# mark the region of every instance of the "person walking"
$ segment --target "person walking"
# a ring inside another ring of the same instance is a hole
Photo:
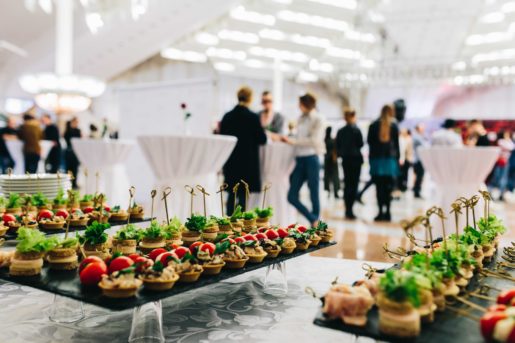
[[[77,181],[78,170],[80,163],[73,149],[72,142],[71,142],[73,138],[82,138],[81,128],[80,130],[79,125],[78,119],[75,117],[66,123],[66,129],[64,134],[64,138],[66,142],[65,161],[67,170],[73,174],[72,186],[74,190],[78,188]]]
[[[423,124],[419,123],[415,128],[413,135],[413,156],[414,160],[413,167],[415,178],[413,189],[414,197],[420,199],[422,198],[421,195],[422,184],[423,182],[425,170],[420,159],[418,150],[419,148],[428,146],[429,144],[427,140],[424,135],[425,128]]]
[[[61,163],[61,157],[62,151],[60,141],[60,135],[59,130],[56,124],[52,122],[52,120],[49,114],[42,114],[41,121],[45,128],[43,132],[44,139],[52,142],[52,146],[49,152],[45,162],[45,170],[50,173],[57,173],[60,167]]]
[[[6,126],[0,129],[0,153],[1,173],[6,174],[10,168],[14,170],[15,162],[11,156],[6,143],[7,140],[16,140],[18,132],[16,128],[16,123],[15,118],[10,116],[6,121]]]
[[[40,160],[41,154],[41,150],[40,141],[43,137],[43,133],[41,129],[40,125],[33,115],[27,113],[23,117],[23,123],[20,127],[18,134],[18,136],[23,142],[23,149],[25,168],[25,172],[32,174],[36,173],[38,168],[38,164]]]
[[[338,155],[342,160],[342,165],[344,173],[344,191],[345,213],[345,218],[351,220],[356,219],[353,209],[354,202],[356,201],[358,194],[358,189],[361,172],[361,168],[363,163],[363,157],[360,150],[364,146],[362,134],[356,123],[356,114],[354,109],[347,109],[343,112],[346,125],[338,131],[336,138],[336,147]]]
[[[282,137],[283,141],[294,146],[295,148],[296,163],[293,171],[290,176],[290,187],[287,198],[290,203],[307,219],[312,226],[317,226],[320,215],[320,199],[319,195],[320,179],[320,166],[319,155],[324,154],[325,150],[324,141],[324,135],[325,125],[323,117],[316,110],[316,98],[312,95],[307,93],[299,98],[299,108],[302,114],[298,120],[296,134],[292,137]],[[310,211],[300,200],[300,190],[306,181],[309,189],[312,208]]]
[[[391,221],[391,210],[390,212],[391,196],[395,179],[399,174],[399,166],[398,162],[400,154],[399,147],[399,131],[394,119],[394,110],[392,106],[388,104],[383,107],[379,118],[370,125],[367,138],[369,146],[369,151],[370,173],[376,187],[376,194],[379,212],[374,220],[379,221]]]
[[[324,156],[324,190],[328,192],[328,198],[332,197],[330,196],[333,191],[335,199],[339,199],[339,195],[340,183],[336,148],[335,143],[335,139],[331,138],[332,127],[326,127],[325,144],[326,152]]]
[[[279,113],[274,111],[273,102],[273,97],[269,90],[262,93],[261,102],[263,109],[259,112],[259,116],[262,127],[266,130],[278,134],[283,134],[285,120],[283,116]]]
[[[220,124],[220,134],[225,135],[235,136],[238,140],[235,147],[223,168],[224,179],[228,186],[227,214],[231,215],[234,210],[235,196],[232,190],[235,185],[242,180],[249,184],[249,188],[250,192],[261,192],[261,181],[259,151],[259,147],[267,142],[267,135],[261,124],[259,116],[248,108],[252,102],[252,90],[246,86],[239,89],[237,93],[238,104],[233,109],[224,115]],[[244,187],[239,187],[237,196],[240,204],[245,208],[245,191]]]

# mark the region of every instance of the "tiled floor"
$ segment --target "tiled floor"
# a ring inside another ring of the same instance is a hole
[[[322,217],[326,220],[335,233],[335,239],[339,244],[313,254],[319,256],[374,261],[394,261],[383,254],[383,247],[386,242],[392,250],[398,247],[408,247],[409,241],[405,236],[404,232],[399,224],[400,220],[414,217],[433,205],[430,199],[424,200],[415,200],[409,192],[402,196],[401,199],[392,203],[393,223],[377,223],[372,220],[377,212],[373,191],[369,191],[364,200],[366,205],[356,205],[355,212],[359,219],[355,221],[347,221],[343,219],[344,210],[342,200],[325,200]],[[491,210],[503,220],[509,231],[503,236],[504,245],[515,240],[515,204],[494,203]],[[423,237],[425,233],[421,230],[416,232],[419,237]]]

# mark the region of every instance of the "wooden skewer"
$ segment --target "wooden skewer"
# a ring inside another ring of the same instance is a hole
[[[475,206],[476,206],[479,200],[479,198],[476,194],[469,199],[469,201],[471,208],[472,212],[473,224],[474,229],[477,229],[476,224],[475,210]]]
[[[260,208],[264,209],[265,207],[266,194],[267,192],[271,187],[271,183],[266,183],[263,189],[263,192],[262,207]]]
[[[95,194],[99,193],[98,192],[99,184],[99,179],[100,173],[97,171],[95,175]]]
[[[224,184],[220,185],[219,190],[215,193],[219,194],[218,193],[220,194],[221,207],[221,211],[222,219],[224,216],[224,212],[223,195],[223,191],[224,191],[228,188],[228,184],[226,183],[222,183]]]
[[[167,199],[168,195],[170,195],[172,190],[171,187],[168,187],[163,190],[163,195],[162,200],[164,201],[166,218],[167,220],[167,224],[169,224],[170,223],[168,209],[167,203]]]
[[[130,219],[131,215],[130,214],[132,201],[135,194],[135,187],[133,186],[132,185],[129,189],[129,203],[127,213],[128,211],[127,225],[131,224],[130,223]]]
[[[447,306],[446,308],[457,314],[467,317],[470,319],[474,320],[475,322],[479,322],[480,318],[481,317],[475,316],[462,309],[451,307],[453,306]]]
[[[85,193],[88,194],[88,170],[89,169],[85,168],[83,174],[84,172],[85,180]]]
[[[250,193],[249,188],[249,184],[244,181],[245,180],[240,180],[241,184],[242,182],[245,188],[245,202],[244,211],[246,211],[248,206],[248,202]]]
[[[476,309],[480,311],[485,312],[487,311],[487,308],[484,307],[476,304],[475,303],[465,299],[462,297],[455,296],[454,299],[458,300],[458,301],[463,303],[467,305],[472,308]]]
[[[157,192],[154,188],[151,192],[151,222],[154,218],[153,214],[154,212],[154,199],[157,193]]]
[[[240,183],[239,182],[235,184],[233,188],[234,200],[234,208],[233,206],[234,210],[236,207],[238,195],[237,194]]]
[[[207,192],[204,187],[200,185],[196,185],[197,190],[198,190],[202,193],[203,197],[204,216],[205,217],[207,217],[206,200],[206,195],[208,196],[211,194],[207,193]]]
[[[194,188],[188,185],[185,185],[184,187],[188,193],[190,193],[191,196],[190,201],[190,218],[193,214],[193,198],[196,194],[195,193]]]

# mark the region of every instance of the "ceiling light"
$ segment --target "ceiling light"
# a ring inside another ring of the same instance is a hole
[[[503,4],[501,8],[501,11],[505,13],[511,13],[515,12],[515,2],[510,2]]]
[[[293,61],[303,63],[307,62],[309,60],[308,56],[302,53],[298,52],[293,52],[285,50],[280,50],[272,48],[264,48],[256,46],[249,49],[249,52],[254,55],[266,57],[274,59],[277,58],[288,61]]]
[[[218,62],[213,64],[214,68],[217,70],[225,72],[230,72],[235,70],[235,66],[232,64],[224,62]]]
[[[480,18],[480,22],[487,23],[487,24],[496,23],[500,22],[504,20],[505,16],[503,12],[492,12],[484,15]]]
[[[350,59],[359,59],[361,55],[359,51],[354,50],[335,47],[330,47],[326,49],[326,53],[331,56],[336,57]]]
[[[350,40],[372,43],[375,42],[376,39],[374,35],[370,33],[364,33],[352,30],[349,30],[345,32],[345,36]]]
[[[239,6],[230,11],[230,15],[232,18],[243,21],[251,22],[264,25],[273,26],[276,20],[274,16],[269,14],[264,14],[252,11],[247,11],[243,6]]]
[[[283,31],[266,28],[263,29],[259,31],[259,36],[262,38],[274,40],[285,40],[286,36],[286,35]]]
[[[293,0],[272,0],[272,1],[277,3],[284,4],[288,5],[292,3]]]
[[[381,14],[377,12],[370,10],[369,9],[368,13],[370,20],[374,23],[384,23],[385,19],[385,17]]]
[[[243,61],[246,57],[246,53],[243,51],[226,49],[224,48],[218,48],[210,47],[206,52],[207,56],[211,57],[215,57],[227,59],[231,59]]]
[[[259,42],[259,38],[256,34],[252,33],[230,30],[222,29],[218,34],[219,39],[229,40],[246,43],[251,44],[256,44]]]
[[[327,47],[331,46],[331,43],[329,39],[312,36],[306,36],[298,34],[295,34],[291,36],[291,41],[295,43],[303,45],[307,45],[317,47],[327,48]]]
[[[319,78],[316,74],[304,71],[300,71],[298,75],[297,76],[297,80],[300,82],[317,82]]]
[[[332,73],[334,71],[334,67],[332,64],[324,62],[319,62],[319,61],[315,59],[311,59],[313,60],[310,60],[309,65],[310,70],[315,71],[319,71],[328,73]]]
[[[38,3],[42,10],[47,14],[51,14],[53,11],[53,7],[52,0],[38,0]]]
[[[453,63],[452,68],[454,70],[461,71],[466,69],[466,63],[463,61],[460,61]]]
[[[357,1],[355,0],[309,0],[309,1],[326,5],[342,8],[353,10],[357,8]]]
[[[346,31],[350,29],[350,26],[347,22],[326,17],[317,16],[304,13],[300,12],[295,12],[287,10],[282,10],[277,15],[279,19],[290,22],[293,22],[306,25],[310,25],[340,31]]]
[[[208,45],[217,45],[219,42],[219,38],[215,35],[210,33],[204,32],[200,32],[195,35],[195,37],[196,41],[201,44]]]
[[[374,60],[368,59],[364,59],[360,61],[360,66],[363,68],[370,69],[375,68],[376,64]]]
[[[185,51],[173,48],[167,48],[161,51],[161,57],[176,60],[181,60],[185,61],[192,62],[202,63],[207,61],[207,57],[203,53],[192,51]]]
[[[513,37],[512,32],[489,32],[491,33],[470,35],[466,40],[466,45],[474,46],[484,44],[488,44],[511,40]],[[512,28],[510,25],[510,29]]]
[[[131,3],[131,13],[132,19],[136,21],[147,12],[148,6],[148,0],[132,0]]]
[[[255,59],[249,59],[244,62],[244,65],[251,68],[263,68],[265,67],[265,63],[263,61]]]
[[[477,64],[477,63],[493,61],[502,60],[506,60],[515,58],[515,49],[511,48],[513,49],[507,49],[495,51],[487,53],[477,54],[472,57],[472,63]]]
[[[91,12],[93,13],[86,13],[85,18],[86,24],[91,33],[96,34],[100,28],[104,27],[104,23],[100,14],[95,12]]]

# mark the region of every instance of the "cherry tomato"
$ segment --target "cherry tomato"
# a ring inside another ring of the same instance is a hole
[[[7,213],[3,215],[2,219],[5,225],[6,223],[6,225],[10,222],[16,222],[16,217],[12,214],[7,214]]]
[[[268,239],[273,240],[274,240],[278,238],[279,238],[279,234],[274,230],[272,229],[270,229],[266,231],[266,235]]]
[[[134,263],[136,267],[136,271],[139,273],[143,272],[146,269],[150,267],[154,264],[154,261],[148,258],[141,256],[137,256],[139,257],[135,258]]]
[[[215,244],[208,242],[206,242],[200,246],[200,251],[208,251],[211,256],[213,255],[216,248]]]
[[[100,262],[105,264],[105,263],[100,257],[96,256],[89,256],[82,260],[79,266],[79,274],[88,264],[96,262]]]
[[[184,256],[185,255],[190,252],[188,248],[184,247],[178,247],[178,248],[173,250],[178,258],[178,259],[182,259]]]
[[[297,229],[298,232],[303,233],[308,230],[307,229],[306,227],[301,225],[302,226],[298,226]]]
[[[108,270],[109,270],[109,274],[111,274],[117,271],[128,268],[129,267],[134,264],[134,261],[128,257],[124,256],[119,256],[121,257],[117,257],[110,262]]]
[[[111,209],[108,205],[104,205],[104,209],[106,212],[110,212],[111,210]]]
[[[237,242],[233,239],[231,238],[227,238],[222,241],[227,241],[225,240],[229,241],[230,244],[234,244]]]
[[[85,209],[84,207],[83,213],[86,214],[90,213],[94,211],[94,208],[92,207],[86,207]]]
[[[143,256],[141,256],[141,255],[137,253],[134,253],[127,256],[134,261],[135,263],[137,259]]]
[[[500,304],[504,304],[506,305],[510,304],[512,300],[515,296],[515,289],[510,289],[512,290],[507,290],[500,293],[497,298],[497,303]]]
[[[93,262],[86,265],[82,270],[79,275],[80,280],[82,284],[87,286],[94,285],[98,284],[102,278],[103,275],[107,274],[107,267],[104,262]]]
[[[492,340],[492,336],[494,331],[495,326],[497,322],[503,319],[507,318],[507,314],[505,312],[497,311],[495,312],[488,312],[484,314],[480,321],[481,332],[484,338],[488,341]]]
[[[267,239],[267,236],[263,233],[257,233],[255,236],[256,239],[258,240],[262,240]]]
[[[266,227],[262,227],[258,229],[257,232],[260,233],[264,233],[266,232],[268,228]]]
[[[284,238],[288,236],[289,235],[287,230],[283,228],[279,228],[277,231],[278,234],[280,238]]]
[[[149,253],[148,257],[154,261],[155,261],[157,257],[161,254],[165,252],[167,252],[167,250],[163,248],[156,248]]]
[[[254,235],[250,234],[246,234],[245,236],[242,237],[246,240],[244,241],[257,241],[257,239]]]
[[[242,237],[236,237],[234,240],[236,244],[240,244],[245,242],[245,239]]]
[[[178,256],[173,252],[165,252],[161,254],[156,258],[156,262],[159,261],[164,267],[168,266],[169,262],[173,260],[174,259],[178,259]]]
[[[194,255],[195,255],[200,246],[204,243],[200,241],[195,241],[197,242],[192,243],[189,247],[190,252]]]
[[[53,215],[52,211],[48,210],[41,210],[38,215],[38,220],[45,219],[50,219],[54,216]]]
[[[503,304],[495,304],[497,305],[493,305],[487,308],[488,312],[505,311],[507,308],[507,306]]]
[[[296,223],[294,224],[287,225],[289,226],[286,228],[290,229],[295,228],[297,224]]]
[[[67,211],[63,209],[59,209],[58,211],[57,209],[56,216],[59,216],[65,219],[67,218],[69,214],[68,211]]]

